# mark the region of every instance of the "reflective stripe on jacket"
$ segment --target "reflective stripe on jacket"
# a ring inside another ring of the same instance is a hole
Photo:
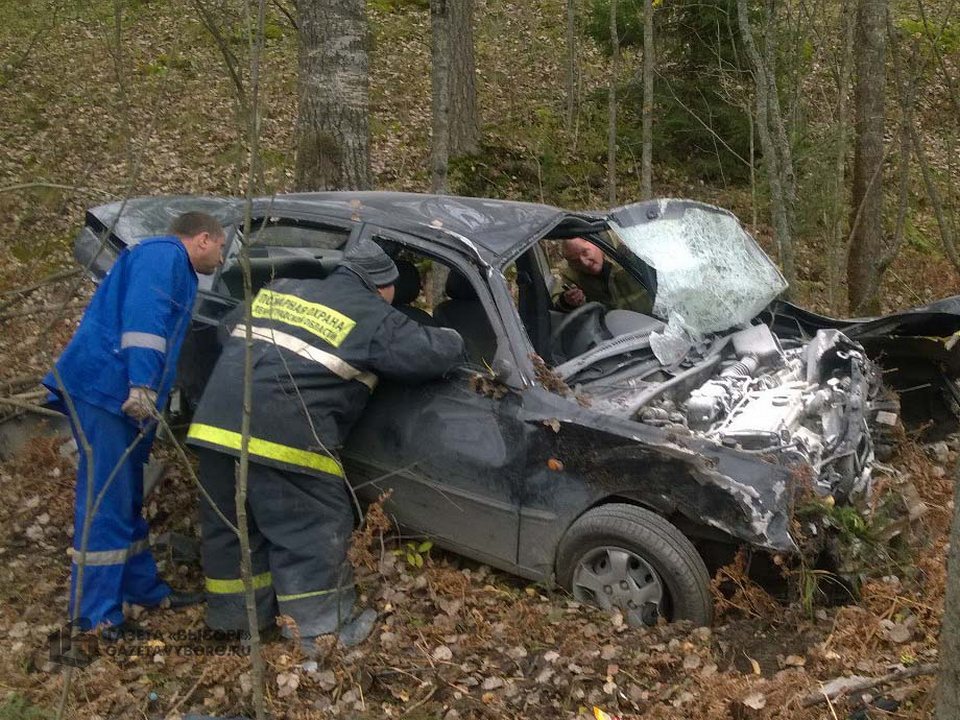
[[[438,378],[464,359],[463,341],[454,330],[421,326],[385,302],[366,278],[346,267],[340,267],[323,280],[280,279],[267,285],[255,297],[252,308],[252,356],[253,372],[250,453],[254,461],[307,473],[344,476],[335,453],[362,412],[379,377],[414,383]],[[232,329],[202,397],[189,432],[187,442],[239,456],[240,452],[246,326],[241,323]]]
[[[56,362],[63,384],[71,396],[120,415],[120,407],[127,398],[131,386],[145,386],[157,392],[156,405],[163,410],[175,377],[180,350],[190,323],[197,287],[197,279],[184,246],[176,236],[164,236],[145,240],[122,252],[97,289],[72,339]],[[59,397],[60,391],[52,370],[43,380],[43,384]]]

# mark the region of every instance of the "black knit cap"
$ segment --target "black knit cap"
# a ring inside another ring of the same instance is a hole
[[[348,249],[344,254],[344,262],[364,272],[373,282],[378,287],[384,287],[394,284],[399,275],[396,265],[380,246],[370,239],[364,238]]]

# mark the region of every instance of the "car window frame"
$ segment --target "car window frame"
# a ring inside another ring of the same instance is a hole
[[[315,251],[318,256],[324,253],[339,253],[346,249],[356,236],[363,224],[347,218],[303,212],[270,213],[272,203],[268,203],[261,213],[258,207],[251,220],[252,227],[266,219],[276,219],[280,221],[293,221],[319,225],[339,227],[347,231],[346,239],[340,249],[328,248],[306,248]],[[220,298],[227,299],[237,303],[242,302],[243,298],[230,294],[220,281],[225,270],[233,267],[239,255],[243,236],[240,222],[234,226],[231,239],[224,251],[224,262],[217,271],[211,287],[210,293]],[[296,246],[281,246],[258,246],[283,248]]]
[[[503,316],[504,311],[503,296],[507,296],[511,315],[518,317],[502,274],[490,266],[478,267],[472,256],[453,251],[446,245],[417,235],[409,231],[390,228],[375,222],[364,222],[356,237],[351,239],[345,249],[362,239],[372,239],[381,238],[398,244],[428,258],[437,260],[464,275],[474,288],[498,341],[493,364],[509,368],[508,374],[499,380],[512,387],[519,389],[529,386],[530,378],[519,370],[521,366],[518,360],[514,338]],[[456,372],[469,376],[475,375],[479,371],[490,371],[476,364],[468,362],[457,367]],[[499,279],[500,283],[492,282]]]

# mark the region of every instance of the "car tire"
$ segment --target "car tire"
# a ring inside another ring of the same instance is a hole
[[[698,626],[710,625],[713,613],[710,580],[705,564],[692,543],[671,523],[652,512],[636,506],[618,503],[605,505],[589,510],[574,522],[561,541],[558,549],[557,574],[559,582],[578,599],[608,609],[619,608],[630,625],[653,624],[661,614],[669,620],[690,620]]]

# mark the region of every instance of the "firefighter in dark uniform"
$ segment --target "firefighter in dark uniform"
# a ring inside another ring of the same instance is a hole
[[[344,262],[325,279],[282,279],[271,282],[256,295],[252,309],[253,363],[247,508],[258,624],[267,626],[279,612],[294,619],[307,648],[315,636],[337,632],[342,644],[355,644],[368,635],[376,616],[371,609],[352,619],[355,594],[346,554],[354,518],[353,505],[336,452],[363,410],[380,377],[414,383],[438,378],[465,359],[463,340],[455,330],[423,327],[389,305],[398,269],[375,242],[363,240],[345,253]],[[240,323],[233,329],[207,385],[188,433],[188,441],[198,450],[200,480],[223,515],[235,525],[236,460],[240,453],[246,324]],[[240,569],[240,546],[236,536],[205,499],[200,502],[207,598],[207,624],[215,629],[244,631],[248,628]]]

